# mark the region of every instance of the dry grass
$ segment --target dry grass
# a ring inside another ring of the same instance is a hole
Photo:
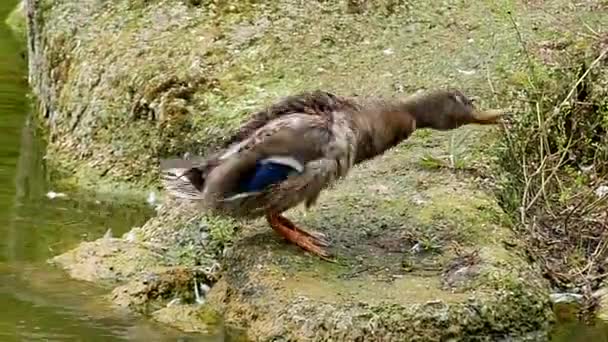
[[[608,275],[608,193],[604,193],[608,183],[608,46],[608,35],[592,30],[571,40],[534,44],[524,41],[513,19],[514,28],[522,46],[527,65],[527,76],[519,86],[525,90],[507,96],[516,103],[518,113],[505,128],[505,134],[498,148],[499,198],[504,209],[511,214],[521,232],[529,255],[541,268],[556,290],[581,293],[593,304],[592,293],[601,286]]]

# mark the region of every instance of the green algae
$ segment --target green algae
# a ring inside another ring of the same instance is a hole
[[[212,309],[206,306],[194,306],[172,305],[156,311],[152,314],[153,319],[157,321],[187,332],[204,332],[208,334],[219,335],[221,331],[224,327],[222,325],[221,315]],[[234,340],[231,335],[231,341]]]

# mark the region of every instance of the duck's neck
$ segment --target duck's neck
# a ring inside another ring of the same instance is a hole
[[[362,110],[354,113],[353,120],[357,130],[358,136],[357,150],[355,163],[359,163],[377,156],[408,138],[417,128],[420,128],[419,123],[415,116],[410,112],[407,105],[401,102],[394,102],[376,101],[363,106]]]
[[[433,93],[428,93],[423,95],[413,96],[396,105],[402,114],[413,117],[416,122],[416,128],[430,128],[438,130],[446,130],[454,127],[455,122],[455,118],[449,115],[445,115],[445,112],[449,111],[446,107],[442,92],[435,92]]]

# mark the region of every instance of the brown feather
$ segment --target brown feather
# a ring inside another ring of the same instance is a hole
[[[319,116],[324,116],[331,120],[331,113],[335,111],[350,111],[359,109],[358,103],[353,99],[336,95],[325,91],[315,90],[316,91],[304,92],[286,97],[256,113],[252,115],[251,119],[241,126],[238,131],[224,142],[224,148],[247,138],[257,130],[271,121],[280,117],[296,113]]]
[[[339,179],[345,177],[354,164],[373,158],[407,138],[418,128],[452,129],[468,123],[494,123],[501,114],[492,111],[482,112],[475,109],[470,101],[461,92],[440,90],[399,100],[348,98],[321,91],[308,92],[287,97],[257,113],[232,136],[228,138],[223,149],[209,156],[202,164],[180,171],[185,177],[173,174],[163,178],[167,190],[174,195],[194,199],[202,199],[207,207],[232,216],[253,218],[269,213],[280,213],[304,202],[307,208],[314,204],[322,191]],[[255,193],[240,194],[235,191],[241,177],[253,171],[257,161],[274,156],[288,157],[305,167],[303,173],[291,176],[286,180]]]

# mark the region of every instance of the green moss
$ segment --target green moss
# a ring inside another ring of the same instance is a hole
[[[239,336],[233,336],[232,331],[226,331],[222,325],[221,316],[211,308],[205,305],[171,305],[156,311],[151,315],[155,320],[186,332],[203,332],[208,336],[219,336],[224,337],[229,334],[231,341],[243,341],[236,338]]]

